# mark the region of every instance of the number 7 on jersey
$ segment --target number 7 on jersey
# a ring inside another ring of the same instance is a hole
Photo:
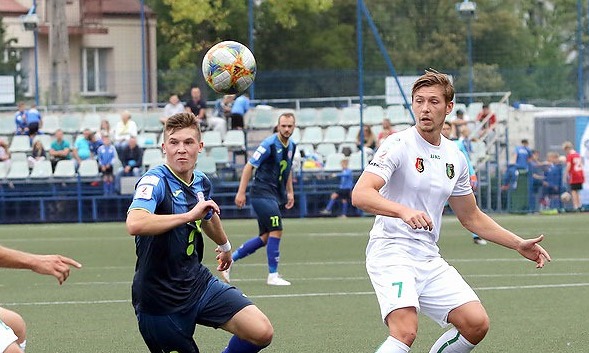
[[[392,283],[392,286],[394,287],[398,286],[398,293],[397,291],[398,298],[400,298],[402,293],[402,290],[403,282],[396,282]]]

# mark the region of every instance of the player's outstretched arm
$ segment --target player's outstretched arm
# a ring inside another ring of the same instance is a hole
[[[239,185],[238,190],[235,197],[235,203],[238,208],[242,208],[246,203],[246,191],[249,181],[252,177],[254,168],[252,164],[246,163],[243,169]]]
[[[203,221],[201,225],[206,235],[218,245],[215,249],[217,253],[216,258],[218,262],[217,270],[222,271],[226,270],[230,267],[232,262],[231,251],[231,245],[226,234],[219,216],[217,214],[213,214],[212,218],[207,221]]]
[[[54,276],[61,285],[69,276],[70,270],[70,266],[81,269],[82,265],[73,259],[59,255],[38,255],[7,248],[0,246],[0,267],[23,269],[29,269],[37,273]]]

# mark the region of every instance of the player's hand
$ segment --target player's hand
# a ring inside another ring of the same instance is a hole
[[[410,208],[406,208],[401,215],[401,219],[413,229],[420,229],[429,230],[429,231],[433,230],[433,223],[431,219],[425,212],[416,210]]]
[[[246,202],[246,197],[245,193],[237,193],[235,197],[235,205],[239,208],[241,208],[245,206]]]
[[[232,264],[233,260],[232,261],[231,251],[226,252],[222,252],[218,246],[215,250],[218,254],[217,253],[216,259],[218,263],[217,270],[220,271],[224,271],[230,268],[231,264]]]
[[[294,205],[294,193],[287,193],[287,202],[285,206],[286,209],[291,209]]]
[[[538,243],[544,239],[544,235],[540,235],[539,237],[531,239],[526,239],[522,241],[516,249],[522,256],[528,259],[536,262],[536,268],[542,268],[546,262],[546,261],[550,262],[551,258],[547,251],[541,247]]]
[[[35,255],[35,259],[31,268],[36,273],[54,276],[58,281],[60,285],[69,277],[70,271],[70,266],[81,269],[82,265],[73,259],[59,255]]]
[[[195,221],[204,218],[211,209],[215,213],[219,214],[220,210],[219,206],[212,200],[202,200],[197,203],[192,210],[189,211],[191,217],[190,218]]]

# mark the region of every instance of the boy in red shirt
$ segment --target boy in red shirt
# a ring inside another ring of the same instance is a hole
[[[582,188],[584,182],[583,161],[579,153],[575,151],[571,142],[567,141],[563,145],[563,149],[566,154],[566,164],[565,175],[567,176],[571,191],[573,206],[575,210],[581,210],[581,205],[579,192]]]

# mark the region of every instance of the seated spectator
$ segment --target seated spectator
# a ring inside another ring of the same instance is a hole
[[[118,152],[120,152],[124,146],[128,145],[128,140],[132,137],[136,137],[138,134],[138,128],[136,123],[131,119],[131,115],[129,111],[124,111],[121,115],[121,120],[117,124],[116,129],[115,127],[114,145]]]
[[[111,136],[111,141],[112,143],[112,138],[115,134],[115,129],[111,128],[109,120],[105,119],[102,119],[98,130],[96,133],[96,138],[100,140],[102,140],[102,135],[107,135]]]
[[[91,150],[91,145],[90,143],[91,131],[87,128],[83,130],[83,131],[81,136],[78,136],[74,144],[73,153],[74,158],[78,167],[81,161],[93,158]]]
[[[129,141],[128,145],[123,149],[121,154],[120,159],[123,165],[121,173],[122,176],[139,176],[141,173],[143,150],[137,144],[137,139],[133,137]]]
[[[30,108],[26,113],[26,118],[29,136],[30,136],[31,140],[34,138],[42,127],[42,119],[41,115],[36,106],[37,105],[33,103]]]
[[[192,112],[195,116],[197,120],[202,131],[206,130],[208,126],[208,120],[206,114],[206,102],[201,96],[201,90],[197,87],[193,87],[191,90],[189,99],[186,101],[185,108],[186,112]]]
[[[58,161],[63,160],[67,160],[71,159],[71,148],[70,143],[66,140],[64,140],[64,135],[63,130],[59,129],[54,133],[55,139],[52,143],[49,151],[50,159],[52,166],[53,170],[55,170],[55,167]]]
[[[27,157],[29,168],[32,169],[37,162],[46,160],[46,154],[45,149],[41,141],[40,140],[36,140],[33,144],[32,148],[31,155]]]
[[[98,133],[92,132],[90,132],[89,139],[90,145],[90,149],[93,156],[97,156],[98,150],[99,147],[103,145],[103,139],[99,137]],[[103,136],[109,136],[109,134],[103,134]]]
[[[374,152],[376,148],[377,140],[375,135],[372,131],[371,127],[367,125],[363,125],[364,139],[364,152]],[[362,149],[361,142],[361,131],[359,131],[356,138],[356,144],[358,148],[358,149]]]
[[[103,145],[98,148],[97,157],[100,171],[103,177],[103,184],[104,194],[114,194],[114,182],[113,165],[117,157],[116,151],[114,147],[111,143],[109,135],[103,135],[102,138]]]
[[[453,136],[457,139],[461,137],[461,131],[463,127],[467,126],[468,122],[469,124],[470,118],[466,115],[465,115],[463,110],[459,109],[456,111],[456,115],[455,117],[451,122],[453,131],[452,132],[451,136]]]
[[[25,103],[23,102],[19,102],[17,108],[18,109],[16,113],[15,114],[15,134],[18,135],[28,135],[28,128],[27,117],[25,107]]]
[[[224,140],[227,129],[228,122],[231,116],[231,108],[236,95],[226,95],[216,101],[214,111],[212,116],[208,118],[209,128],[214,131],[219,131],[219,132]]]
[[[246,113],[250,107],[250,103],[249,94],[246,92],[236,98],[231,108],[231,129],[235,130],[240,128],[240,130],[244,128],[244,117]]]
[[[484,104],[482,107],[482,111],[477,115],[477,122],[484,124],[480,133],[481,136],[491,132],[494,128],[494,126],[497,122],[497,118],[495,114],[491,111],[488,104]]]
[[[377,146],[378,148],[386,138],[391,135],[395,132],[389,119],[385,118],[382,122],[382,131],[378,133]]]
[[[175,114],[184,112],[185,108],[179,98],[177,94],[172,94],[169,99],[169,102],[165,105],[164,109],[164,113],[163,117],[160,118],[160,122],[164,125],[165,123],[169,117]]]

